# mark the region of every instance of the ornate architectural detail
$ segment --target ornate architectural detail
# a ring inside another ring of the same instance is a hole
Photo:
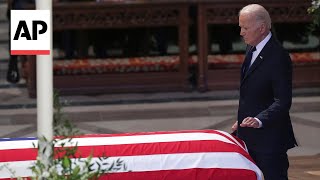
[[[267,9],[272,17],[273,22],[306,22],[311,21],[310,15],[308,15],[307,10],[311,3],[307,3],[304,1],[297,1],[294,6],[288,5],[287,2],[282,3],[278,2],[278,3],[272,2],[274,3],[263,4]],[[235,4],[231,5],[227,3],[223,3],[221,4],[209,4],[205,6],[206,12],[207,22],[210,24],[231,24],[238,23],[238,13],[241,7],[245,6],[247,4]]]
[[[53,26],[55,30],[64,29],[71,29],[75,28],[79,29],[79,27],[86,28],[115,28],[130,27],[149,26],[178,25],[179,21],[180,12],[179,8],[175,7],[169,8],[162,8],[152,7],[152,9],[144,8],[123,8],[122,10],[110,8],[99,8],[95,9],[91,8],[89,9],[83,8],[80,10],[69,11],[58,7],[54,8],[53,19]]]
[[[225,7],[210,5],[212,6],[207,9],[207,20],[209,24],[233,24],[238,22],[238,13],[240,9],[240,7],[233,7],[223,6]]]
[[[268,8],[269,12],[272,17],[272,20],[275,22],[306,22],[311,21],[311,19],[307,12],[308,4],[307,6],[304,2],[300,5],[292,6],[284,5],[276,7],[272,7]]]

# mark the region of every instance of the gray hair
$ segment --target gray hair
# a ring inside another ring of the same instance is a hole
[[[269,30],[270,28],[271,30],[271,19],[269,14],[267,10],[262,6],[258,4],[251,4],[244,7],[240,10],[239,15],[243,13],[246,13],[251,15],[249,16],[254,16],[257,22],[262,22],[266,24]]]

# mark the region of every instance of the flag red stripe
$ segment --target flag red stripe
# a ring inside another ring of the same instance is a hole
[[[232,142],[236,144],[237,144],[235,140],[228,136],[218,131],[215,131],[215,133],[220,135],[226,138]],[[244,142],[237,137],[234,136],[230,134],[230,136],[234,137],[239,143],[244,149],[245,147],[245,146]]]
[[[132,172],[114,173],[110,173],[99,178],[99,180],[139,180],[144,179],[153,180],[159,180],[163,179],[168,180],[220,180],[257,180],[257,177],[254,171],[242,169],[229,169],[213,168],[207,169],[193,168],[195,169],[173,170],[150,171],[140,172]]]
[[[11,55],[50,55],[50,50],[11,50]]]
[[[184,153],[210,152],[236,152],[251,160],[251,157],[243,149],[236,145],[223,142],[215,140],[202,140],[200,141],[187,141],[171,142],[149,143],[114,145],[87,146],[78,146],[78,151],[77,156],[88,157],[91,153],[95,157],[100,157],[104,154],[107,156],[129,156],[142,155],[161,154]],[[20,161],[27,160],[34,160],[37,155],[37,149],[31,148],[29,149],[20,149],[0,150],[0,162]]]
[[[100,177],[99,180],[140,180],[144,179],[153,180],[187,180],[185,179],[192,180],[236,180],[257,180],[257,177],[254,171],[243,169],[233,169],[209,168],[211,169],[193,168],[195,169],[173,170],[150,171],[140,172],[130,172],[112,173],[108,173]],[[11,178],[0,178],[2,180],[11,180]],[[30,178],[26,178],[29,180]]]

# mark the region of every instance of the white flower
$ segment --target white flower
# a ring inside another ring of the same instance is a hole
[[[316,9],[318,9],[320,5],[320,0],[313,0],[312,2],[312,6]]]
[[[41,176],[44,178],[48,178],[50,176],[49,172],[45,171],[46,172],[43,172]]]

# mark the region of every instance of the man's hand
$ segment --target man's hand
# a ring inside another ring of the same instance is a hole
[[[242,127],[246,127],[259,128],[259,122],[253,117],[246,117],[242,122],[240,125]]]

